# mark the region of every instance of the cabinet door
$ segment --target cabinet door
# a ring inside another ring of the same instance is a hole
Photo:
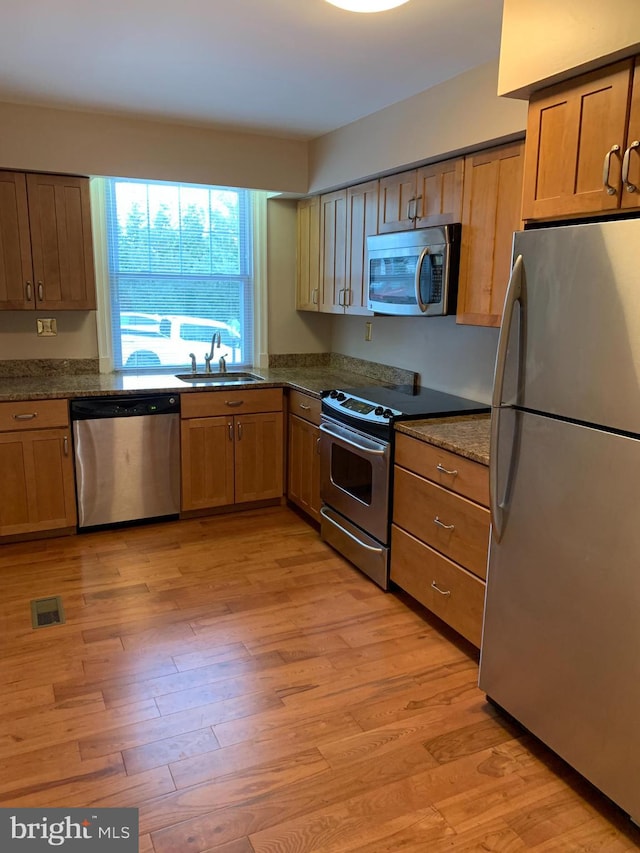
[[[321,292],[320,311],[327,313],[344,313],[344,307],[346,280],[346,189],[321,196],[320,254],[320,288]]]
[[[27,204],[26,177],[21,173],[0,171],[0,309],[17,309],[32,308],[34,304],[34,296],[28,209]]]
[[[187,419],[181,421],[181,486],[182,494],[181,507],[183,511],[195,510],[228,505],[234,503],[234,440],[233,417],[212,417]]]
[[[622,207],[626,209],[640,206],[640,144],[640,86],[640,60],[637,60],[634,71],[626,145],[628,152],[628,170],[627,181],[622,190]]]
[[[319,431],[318,427],[294,415],[289,415],[288,480],[288,498],[318,522],[320,521],[320,478]]]
[[[383,233],[406,230],[415,227],[416,208],[416,169],[381,178],[379,184],[378,227],[378,233]]]
[[[372,315],[367,306],[367,237],[377,234],[378,200],[379,191],[378,180],[369,182],[348,188],[347,193],[346,284],[345,313]]]
[[[281,412],[238,416],[234,418],[235,426],[235,503],[279,498],[283,497],[283,417]]]
[[[319,196],[298,201],[297,216],[297,275],[296,308],[300,310],[319,311],[319,250],[320,228],[320,201]]]
[[[27,186],[36,299],[37,307],[48,310],[77,309],[95,309],[96,301],[89,189],[88,178],[30,174],[27,178]]]
[[[417,214],[416,227],[425,227],[456,223],[461,221],[462,195],[463,189],[464,161],[463,157],[432,164],[418,169],[416,182]]]
[[[514,143],[466,157],[465,172],[457,322],[474,325],[500,326],[506,288],[509,278],[513,237],[513,232],[520,228],[524,143]]]
[[[528,115],[522,215],[524,219],[550,218],[617,209],[620,205],[621,163],[624,148],[628,98],[633,60],[627,60],[541,91],[531,98]],[[611,155],[608,184],[615,190],[609,194],[603,180],[605,157],[616,144],[620,149]]]
[[[0,493],[0,536],[5,536],[54,530],[73,527],[76,523],[76,515],[73,462],[70,449],[70,438],[68,429],[49,429],[0,433],[0,469],[2,473],[2,489]]]

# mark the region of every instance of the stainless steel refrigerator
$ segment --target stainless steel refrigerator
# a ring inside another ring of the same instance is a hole
[[[486,694],[626,811],[636,823],[640,822],[640,219],[545,228],[517,233],[514,238],[514,261],[499,341],[492,411],[491,482],[492,526],[479,683]]]

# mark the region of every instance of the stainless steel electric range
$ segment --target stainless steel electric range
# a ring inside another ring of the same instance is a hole
[[[428,388],[402,385],[398,386],[373,386],[323,391],[320,434],[321,476],[321,536],[325,540],[385,590],[389,588],[389,559],[394,425],[397,421],[485,413],[491,411],[488,405]]]

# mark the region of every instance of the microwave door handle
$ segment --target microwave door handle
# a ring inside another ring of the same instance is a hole
[[[426,257],[429,256],[430,251],[430,247],[425,247],[420,254],[416,267],[415,278],[415,292],[416,302],[421,312],[425,313],[430,303],[425,303],[422,301],[420,289],[420,281],[422,268]]]

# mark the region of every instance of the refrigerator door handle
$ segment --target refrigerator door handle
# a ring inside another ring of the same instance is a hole
[[[502,322],[499,337],[496,360],[492,401],[492,407],[500,407],[503,403],[503,393],[507,353],[515,305],[522,297],[523,256],[519,254],[514,263],[505,298]]]
[[[490,469],[489,473],[490,511],[493,534],[498,543],[502,536],[504,524],[504,510],[498,495],[498,462],[499,456],[498,441],[500,429],[501,408],[503,403],[504,380],[505,376],[508,345],[511,334],[511,330],[515,306],[522,296],[523,264],[522,255],[518,255],[514,264],[506,293],[503,316],[499,337],[493,388],[490,442]]]

